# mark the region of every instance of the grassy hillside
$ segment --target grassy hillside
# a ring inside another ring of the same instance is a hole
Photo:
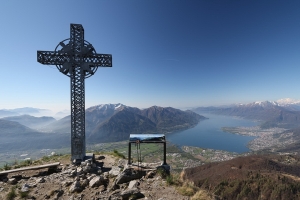
[[[193,168],[185,169],[182,175],[185,180],[191,181],[197,186],[203,189],[208,190],[220,199],[295,199],[299,199],[300,195],[300,184],[299,180],[300,173],[299,169],[300,165],[300,159],[298,156],[286,155],[253,155],[245,157],[240,157],[227,161],[207,164]]]

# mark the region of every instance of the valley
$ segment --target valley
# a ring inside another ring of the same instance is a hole
[[[219,150],[203,148],[187,146],[180,147],[168,142],[167,145],[167,163],[171,166],[172,170],[176,171],[180,171],[184,168],[197,166],[202,165],[206,163],[223,161],[232,159],[239,156],[245,156],[251,153],[239,154],[237,153]],[[50,157],[53,155],[64,155],[69,154],[71,148],[63,148],[59,149],[42,149],[38,150],[16,151],[0,153],[0,168],[6,164],[12,165],[12,164],[20,162],[27,159],[36,160],[45,157]],[[96,154],[107,153],[112,152],[115,150],[119,152],[128,158],[128,141],[122,141],[120,142],[104,143],[100,143],[87,146],[87,152],[92,152]],[[163,160],[163,146],[160,144],[144,144],[146,143],[140,145],[140,149],[142,161],[143,162],[151,163],[160,162]],[[131,156],[134,162],[138,161],[137,160],[137,150],[135,145],[133,143],[132,148]]]
[[[291,149],[290,153],[295,152],[295,145],[299,140],[298,133],[293,130],[279,126],[270,127],[266,128],[261,126],[267,121],[271,121],[272,117],[282,124],[296,123],[297,119],[292,120],[292,116],[298,116],[296,108],[294,105],[290,111],[286,107],[282,107],[278,103],[266,102],[258,103],[256,102],[251,104],[220,108],[215,107],[197,108],[192,111],[182,111],[176,108],[155,106],[145,109],[140,109],[119,104],[101,104],[86,109],[86,128],[87,150],[91,152],[108,152],[115,149],[127,156],[127,140],[130,133],[163,133],[167,134],[168,145],[168,160],[173,163],[174,169],[180,169],[193,166],[201,165],[204,163],[229,160],[238,156],[242,156],[258,152],[279,152],[284,151],[286,154],[285,146]],[[70,151],[70,115],[59,120],[49,117],[32,117],[26,113],[22,113],[17,116],[4,117],[0,119],[0,135],[4,139],[0,141],[0,165],[28,158],[35,159],[51,155],[52,151],[58,154],[68,154]],[[221,130],[217,130],[217,135],[211,135],[206,126],[207,124],[214,122],[206,117],[206,112],[218,114],[222,114],[223,118],[218,119],[221,123],[227,116],[259,120],[257,125],[253,127],[253,123],[243,122],[249,124],[246,126],[223,126]],[[236,134],[236,135],[253,137],[247,146],[251,151],[240,150],[238,154],[233,150],[227,150],[226,147],[222,147],[222,142],[228,143],[229,147],[232,142],[237,146],[240,140],[225,139],[224,133]],[[162,147],[154,147],[150,145],[143,149],[143,159],[148,160],[160,160],[158,155]],[[189,138],[195,143],[189,144],[179,144],[168,139],[173,137],[173,133],[180,134],[186,139],[180,139],[182,142]],[[206,135],[201,135],[196,131],[194,136],[187,133],[200,123]],[[201,144],[206,141],[208,135],[215,144],[213,147],[206,147]],[[37,109],[29,108],[30,112],[33,113],[44,109]],[[274,117],[275,113],[279,113],[279,118]],[[28,109],[17,109],[19,111],[29,110]]]

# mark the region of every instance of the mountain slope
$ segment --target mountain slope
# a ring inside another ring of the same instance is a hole
[[[36,131],[34,130],[33,130],[17,122],[1,119],[0,120],[0,137],[14,137],[19,134],[22,133],[22,134],[26,134],[31,133]]]
[[[88,135],[87,140],[90,142],[100,141],[105,142],[121,141],[129,138],[129,134],[146,133],[151,133],[156,132],[156,124],[147,118],[135,113],[129,111],[125,109],[120,111],[114,115],[109,119],[103,123],[100,124]]]
[[[100,139],[103,141],[119,141],[123,140],[128,139],[130,134],[158,133],[162,133],[173,132],[171,131],[186,129],[195,125],[202,119],[207,119],[191,111],[183,111],[169,107],[166,108],[155,106],[149,108],[141,110],[137,108],[127,107],[123,107],[120,111],[116,113],[106,121],[97,125],[91,132],[92,133],[87,133],[88,137],[88,141],[94,142]]]
[[[195,125],[201,120],[205,119],[205,117],[199,115],[191,111],[183,111],[169,107],[163,108],[165,107],[152,106],[152,107],[145,109],[141,110],[140,113],[141,115],[146,117],[156,124],[157,129],[162,132],[188,128]]]
[[[66,147],[70,145],[70,136],[66,134],[45,134],[29,128],[17,122],[0,119],[0,152],[17,151],[29,150],[36,149],[55,148],[59,148]]]
[[[19,115],[17,112],[15,112],[7,110],[0,110],[0,117],[14,116]]]
[[[123,109],[123,108],[127,106],[124,105],[119,103],[120,104],[103,104],[87,108],[85,113],[86,131],[89,132],[93,130],[97,125],[107,120],[111,117],[116,113]],[[43,127],[43,130],[53,132],[65,132],[70,133],[71,125],[71,119],[70,115],[67,116]]]
[[[45,117],[47,116],[41,117],[36,117],[28,115],[22,115],[18,116],[15,116],[2,118],[5,120],[13,121],[18,122],[21,124],[31,128],[38,128],[46,125],[51,123],[52,122],[57,121],[52,117]]]
[[[95,106],[86,109],[86,132],[87,140],[94,143],[96,140],[107,141],[118,141],[128,139],[130,133],[160,133],[173,132],[171,131],[186,129],[196,125],[201,120],[206,118],[191,111],[181,111],[181,110],[169,107],[165,108],[156,106],[141,110],[137,108],[126,106],[122,104],[103,104]],[[70,115],[64,118],[48,125],[43,129],[45,130],[58,133],[61,132],[70,133]]]
[[[280,106],[277,102],[272,102],[267,101],[263,102],[255,102],[248,104],[244,104],[236,105],[228,107],[200,107],[193,110],[198,113],[209,112],[215,114],[223,115],[236,116],[242,117],[247,119],[258,120],[262,121],[261,127],[264,128],[276,127],[289,128],[294,128],[300,126],[300,111],[293,111],[289,110],[285,107]]]
[[[299,199],[300,191],[300,182],[298,181],[300,178],[299,164],[300,158],[296,156],[288,155],[252,155],[245,157],[240,157],[227,161],[207,164],[197,167],[185,169],[182,177],[187,180],[194,182],[196,186],[213,191],[215,195],[219,197],[218,199],[263,199],[281,199]]]

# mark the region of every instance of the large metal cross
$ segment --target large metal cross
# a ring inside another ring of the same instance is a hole
[[[86,151],[85,134],[85,88],[84,79],[93,75],[96,71],[98,67],[112,67],[112,55],[108,54],[97,54],[93,46],[88,42],[84,40],[84,30],[81,24],[70,24],[70,38],[62,41],[56,47],[54,51],[37,51],[37,61],[43,64],[50,65],[56,65],[59,71],[70,77],[71,83],[71,160],[76,162],[84,160]]]

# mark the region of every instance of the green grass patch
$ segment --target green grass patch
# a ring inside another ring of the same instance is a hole
[[[12,200],[17,196],[16,192],[16,188],[15,187],[11,187],[10,191],[6,196],[6,200]]]
[[[27,197],[28,197],[28,193],[30,192],[24,192],[20,191],[19,194],[19,196],[23,199]]]
[[[112,154],[113,155],[117,157],[125,159],[125,156],[121,153],[119,152],[115,149]]]
[[[166,177],[166,181],[168,185],[174,185],[178,186],[182,185],[182,181],[180,179],[180,175],[178,173],[175,173],[171,174]]]
[[[5,164],[3,168],[5,170],[10,170],[11,168],[12,167],[8,164]]]

